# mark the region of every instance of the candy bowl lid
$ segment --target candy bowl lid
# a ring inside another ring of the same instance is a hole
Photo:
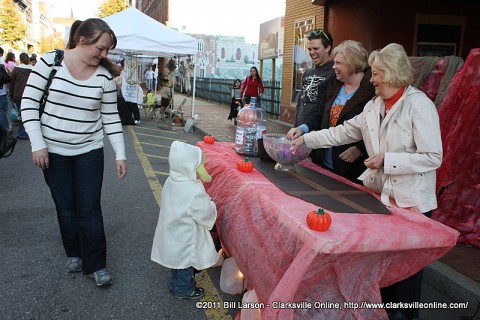
[[[277,162],[274,169],[281,171],[295,171],[295,164],[305,159],[310,155],[311,149],[302,144],[299,148],[295,150],[291,144],[291,140],[287,138],[286,134],[268,133],[263,136],[263,144],[266,152],[273,160]]]

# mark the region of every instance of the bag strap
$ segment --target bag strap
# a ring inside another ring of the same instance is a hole
[[[41,101],[40,100],[39,115],[40,119],[43,113],[47,97],[48,97],[49,89],[55,75],[60,68],[64,57],[64,51],[60,49],[55,49],[55,56],[53,66],[46,84]]]

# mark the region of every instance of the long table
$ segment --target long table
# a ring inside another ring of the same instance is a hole
[[[216,204],[218,212],[217,227],[224,249],[234,257],[250,288],[254,288],[260,302],[266,307],[262,309],[262,319],[388,319],[383,308],[367,308],[363,303],[381,303],[379,289],[399,281],[415,273],[448,252],[456,243],[458,232],[419,213],[394,206],[388,208],[391,214],[359,214],[331,212],[332,224],[327,232],[317,232],[309,229],[305,219],[308,212],[316,210],[317,206],[296,197],[288,195],[273,184],[256,169],[251,173],[244,173],[237,170],[237,164],[242,158],[233,151],[234,143],[216,142],[212,145],[197,142],[207,158],[205,166],[214,179],[204,186]],[[300,164],[347,184],[356,185],[307,161]],[[362,187],[357,187],[366,192],[370,192]],[[287,303],[299,303],[294,306]]]

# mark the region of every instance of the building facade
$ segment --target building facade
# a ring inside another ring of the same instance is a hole
[[[350,39],[360,41],[369,52],[383,47],[389,43],[395,42],[403,45],[408,54],[412,56],[443,56],[454,55],[466,59],[471,49],[480,47],[480,20],[478,16],[480,9],[480,2],[467,0],[430,0],[426,1],[408,0],[383,1],[369,0],[352,1],[348,0],[286,0],[283,67],[282,76],[282,94],[280,112],[280,119],[292,123],[296,110],[295,94],[298,90],[302,71],[310,65],[299,65],[295,59],[298,54],[297,47],[305,47],[307,33],[311,30],[317,28],[325,28],[331,33],[334,40],[334,46],[345,40]]]

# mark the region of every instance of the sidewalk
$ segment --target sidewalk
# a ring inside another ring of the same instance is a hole
[[[480,248],[459,244],[438,261],[436,261],[427,266],[424,274],[425,282],[433,288],[444,293],[454,302],[463,302],[470,301],[468,308],[470,314],[478,313],[474,319],[480,319],[480,311],[476,311],[480,303]],[[215,102],[210,102],[196,98],[194,112],[198,117],[194,130],[202,135],[212,134],[217,141],[227,142],[228,141],[233,142],[235,139],[235,133],[236,127],[233,122],[227,119],[229,112],[230,106],[226,104],[222,105]],[[269,119],[267,123],[267,132],[272,133],[286,133],[292,126],[292,124],[273,119]],[[183,109],[185,119],[191,118],[192,110],[191,97],[176,93],[176,105],[178,105],[186,96],[187,100]]]

